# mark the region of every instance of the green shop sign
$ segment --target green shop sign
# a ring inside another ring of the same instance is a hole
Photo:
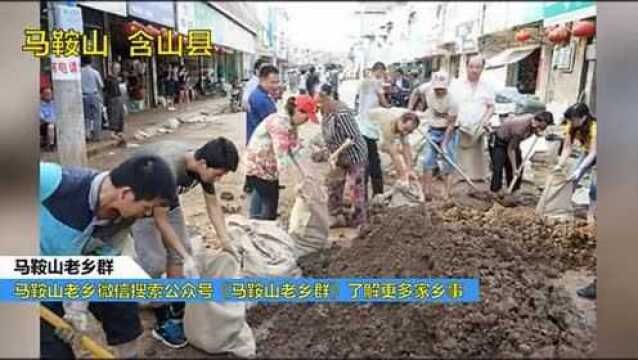
[[[543,9],[543,17],[546,19],[560,16],[591,7],[595,7],[595,1],[566,1],[564,2],[544,2]]]

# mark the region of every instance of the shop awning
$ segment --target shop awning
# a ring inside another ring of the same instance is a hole
[[[514,48],[507,49],[487,60],[486,69],[496,68],[519,62],[531,54],[535,50],[540,47],[538,44],[529,46]]]

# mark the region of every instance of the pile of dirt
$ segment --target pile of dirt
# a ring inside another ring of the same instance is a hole
[[[595,238],[593,229],[587,226],[585,221],[579,221],[571,223],[548,225],[536,216],[534,209],[527,207],[506,208],[494,203],[488,211],[472,208],[451,207],[442,211],[442,216],[445,222],[458,229],[481,236],[495,236],[500,240],[505,240],[516,243],[527,251],[530,256],[534,256],[533,260],[544,261],[553,261],[558,260],[554,266],[559,271],[586,269],[594,272],[596,266],[595,255]]]
[[[533,240],[534,234],[547,234],[522,218],[505,214],[508,209],[498,208],[487,213],[440,204],[431,206],[428,218],[421,207],[396,209],[373,217],[369,229],[348,248],[335,248],[300,259],[300,265],[308,277],[447,277],[479,277],[481,284],[480,303],[464,305],[392,304],[317,304],[257,305],[249,310],[249,323],[258,331],[258,356],[269,357],[526,357],[588,357],[593,353],[593,329],[585,324],[565,290],[551,285],[550,279],[557,278],[564,267],[564,254],[548,240]],[[570,266],[587,261],[584,257],[574,259]],[[522,232],[521,227],[531,229]]]

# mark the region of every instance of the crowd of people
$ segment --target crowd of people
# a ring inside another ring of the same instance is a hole
[[[412,93],[406,108],[384,122],[372,115],[375,109],[392,107],[386,93],[388,79],[385,65],[379,61],[371,67],[371,76],[360,81],[358,89],[359,103],[357,112],[337,98],[337,88],[329,78],[322,81],[312,66],[305,79],[305,86],[279,106],[277,100],[281,96],[280,69],[261,58],[255,63],[253,76],[245,87],[243,105],[246,111],[246,149],[241,160],[236,145],[226,138],[216,137],[199,148],[175,141],[162,141],[146,145],[114,169],[103,172],[42,162],[40,166],[40,255],[115,255],[125,253],[125,243],[132,241],[137,261],[150,276],[176,278],[191,276],[196,272],[179,197],[199,185],[203,188],[206,211],[223,249],[232,251],[223,213],[217,198],[216,183],[225,175],[242,167],[246,177],[244,189],[250,196],[249,219],[277,220],[281,185],[280,177],[285,168],[301,165],[302,150],[312,141],[301,138],[299,128],[309,122],[319,123],[321,128],[320,150],[333,154],[345,145],[349,145],[330,161],[332,175],[327,178],[329,212],[334,216],[349,198],[354,208],[354,216],[345,223],[332,225],[360,229],[367,224],[370,197],[385,192],[380,151],[388,153],[400,181],[421,183],[422,200],[428,202],[438,195],[433,190],[433,171],[437,168],[444,178],[444,199],[452,196],[452,176],[458,167],[468,171],[475,180],[484,180],[485,147],[489,148],[491,168],[490,191],[503,192],[503,170],[508,187],[514,180],[514,172],[521,167],[520,143],[533,135],[538,135],[555,121],[548,111],[509,117],[495,130],[489,120],[494,111],[494,94],[481,77],[485,61],[479,55],[469,59],[467,77],[453,82],[444,71],[433,73],[431,81],[418,86]],[[92,312],[103,325],[108,343],[124,358],[135,357],[142,329],[138,303],[68,303],[52,302],[42,304],[80,328],[86,327],[87,313]],[[585,104],[577,103],[565,110],[566,135],[557,168],[562,170],[577,143],[583,148],[584,156],[568,179],[577,184],[588,171],[595,174],[596,154],[596,120]],[[188,344],[182,327],[185,303],[175,302],[155,307],[156,324],[151,334],[169,347],[179,348]],[[115,64],[104,86],[96,71],[85,65],[82,79],[86,113],[93,122],[99,99],[96,91],[106,88],[107,105],[119,108],[116,76],[120,69]],[[41,350],[46,356],[73,358],[73,350],[46,322],[41,322]],[[51,125],[56,120],[50,88],[42,88],[41,131],[50,145]],[[425,127],[428,131],[421,134],[430,141],[423,149],[423,173],[420,178],[416,175],[413,150],[407,136]],[[594,174],[590,192],[590,218],[592,222],[596,196],[596,183]],[[578,292],[582,296],[595,298],[594,283]],[[392,80],[399,86],[406,87],[399,71]],[[123,119],[112,109],[108,119]],[[123,121],[110,123],[121,132]],[[372,196],[367,193],[371,182]]]
[[[136,60],[126,62],[127,67],[123,72],[122,65],[116,61],[112,62],[105,79],[93,65],[89,57],[82,57],[80,75],[86,142],[92,142],[104,140],[104,131],[110,131],[112,138],[118,140],[121,144],[125,142],[124,137],[125,118],[128,112],[143,109],[146,96],[145,76],[146,68],[143,62]],[[164,104],[169,111],[176,111],[175,104],[188,104],[195,99],[197,93],[191,83],[191,76],[186,67],[177,63],[169,63],[161,69],[159,77],[159,102]],[[47,76],[42,76],[40,88],[40,141],[41,149],[54,152],[57,142],[56,130],[57,114],[51,83]]]
[[[93,67],[89,57],[82,57],[80,73],[85,136],[87,143],[102,140],[104,130],[112,131],[112,138],[124,143],[124,127],[127,110],[123,94],[123,84],[121,64],[117,62],[113,62],[106,78],[102,78],[101,74]],[[40,132],[40,147],[46,151],[54,151],[57,145],[56,127],[57,123],[57,108],[54,101],[52,85],[47,77],[41,77],[40,88],[40,110],[39,114]]]

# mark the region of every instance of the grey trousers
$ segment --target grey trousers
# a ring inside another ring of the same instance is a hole
[[[174,250],[166,247],[152,217],[136,220],[131,230],[134,240],[137,263],[153,278],[159,278],[165,273],[168,265],[179,265],[183,264],[183,258]],[[180,207],[176,207],[169,212],[169,222],[178,236],[188,253],[192,253],[190,240],[187,236],[183,213]]]

